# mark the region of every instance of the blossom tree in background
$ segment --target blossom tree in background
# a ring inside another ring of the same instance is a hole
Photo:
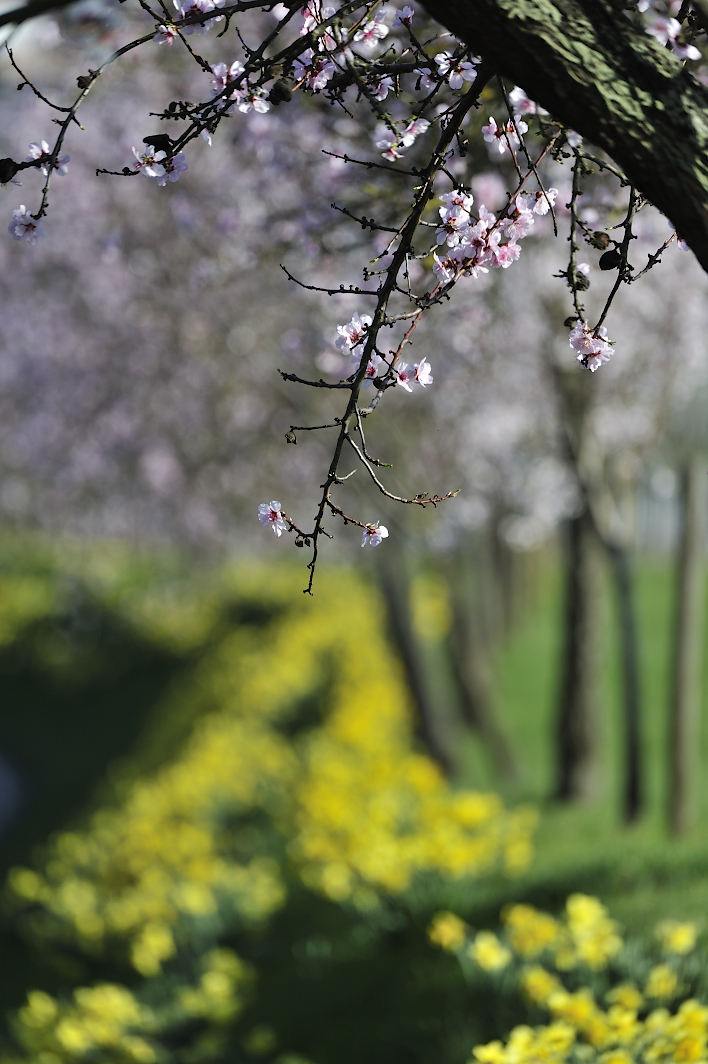
[[[488,2],[470,27],[464,5],[430,3],[426,8],[453,31],[454,37],[407,6],[399,11],[374,3],[279,5],[212,3],[152,7],[141,0],[139,12],[125,8],[128,40],[78,78],[78,95],[67,105],[55,103],[10,47],[7,51],[20,85],[54,112],[59,131],[53,141],[32,140],[25,158],[5,157],[0,176],[10,183],[31,169],[44,175],[38,205],[14,207],[9,229],[14,240],[36,245],[45,233],[54,175],[72,177],[68,148],[82,104],[116,61],[151,48],[154,56],[182,49],[196,74],[189,94],[202,102],[178,98],[155,101],[159,132],[143,136],[129,163],[96,158],[99,173],[129,178],[143,175],[163,188],[189,178],[187,155],[196,142],[218,139],[232,116],[251,122],[269,121],[275,108],[294,111],[296,126],[313,109],[298,102],[302,96],[320,96],[345,128],[313,145],[313,161],[324,150],[344,171],[335,209],[361,230],[359,278],[348,255],[322,279],[286,267],[291,282],[350,305],[333,332],[336,350],[352,359],[338,380],[282,370],[282,379],[312,389],[342,393],[342,405],[315,424],[291,425],[289,444],[314,431],[335,435],[312,526],[304,526],[288,504],[271,509],[273,530],[293,532],[297,545],[311,547],[309,591],[321,541],[333,517],[359,527],[362,545],[379,545],[389,531],[378,519],[362,520],[340,504],[340,488],[351,475],[345,454],[385,498],[414,507],[433,507],[456,496],[456,485],[399,495],[381,477],[387,462],[371,454],[364,426],[390,390],[428,392],[438,370],[424,351],[416,358],[406,352],[427,312],[446,303],[458,282],[472,283],[494,269],[508,270],[520,257],[523,239],[542,225],[569,232],[569,257],[561,273],[571,293],[570,344],[579,362],[593,372],[609,360],[613,348],[604,326],[618,289],[655,265],[676,234],[668,231],[641,270],[629,261],[637,216],[649,199],[668,214],[703,262],[700,195],[703,147],[697,132],[676,162],[647,167],[647,143],[663,145],[669,122],[674,130],[701,114],[706,91],[687,66],[701,74],[702,7],[640,4],[625,11],[603,2],[589,17],[581,4]],[[472,191],[481,145],[506,161],[504,201],[493,209]],[[597,171],[615,181],[608,208],[624,197],[623,215],[587,223],[579,206],[588,181]],[[600,268],[614,275],[604,301],[591,318],[581,300],[588,280],[578,253],[586,246],[601,250]],[[1,16],[4,25],[18,24],[48,7],[35,4]],[[528,68],[530,46],[543,49],[543,77]],[[616,161],[584,145],[581,134],[588,135]],[[645,89],[653,74],[654,97]]]

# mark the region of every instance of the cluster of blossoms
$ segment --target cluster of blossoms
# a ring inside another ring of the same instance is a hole
[[[521,249],[517,242],[527,236],[534,221],[534,215],[545,215],[554,205],[558,190],[552,187],[547,191],[532,195],[519,194],[500,219],[481,203],[477,215],[472,213],[473,197],[461,188],[440,197],[443,205],[439,210],[441,222],[435,233],[438,246],[447,245],[450,250],[442,257],[434,253],[434,271],[442,285],[454,281],[461,273],[476,277],[492,268],[507,268],[520,257]]]
[[[378,379],[383,373],[391,372],[396,383],[407,391],[412,393],[411,382],[425,387],[433,383],[431,368],[425,357],[412,366],[401,361],[391,365],[377,353],[370,356],[366,371],[366,380]],[[356,311],[348,323],[336,326],[338,335],[334,345],[343,353],[350,353],[356,369],[361,358],[356,349],[364,342],[368,328],[372,325],[372,318],[367,314],[360,315]]]
[[[681,993],[684,958],[695,949],[698,929],[694,923],[665,920],[655,930],[665,959],[652,966],[648,955],[638,962],[636,950],[627,950],[618,926],[597,898],[576,894],[568,898],[564,918],[559,920],[528,905],[513,905],[503,915],[504,930],[502,938],[486,930],[470,936],[468,927],[453,913],[438,913],[429,930],[430,941],[457,955],[462,965],[489,973],[513,971],[525,999],[532,1009],[544,1008],[551,1016],[550,1024],[533,1029],[527,1026],[515,1027],[506,1044],[498,1041],[474,1048],[473,1055],[478,1064],[526,1064],[540,1060],[555,1064],[581,1059],[592,1064],[632,1064],[633,1060],[686,1062],[705,1060],[708,1035],[708,1009],[694,1000],[685,1000],[673,1017],[665,1007],[648,1011],[650,1003],[670,1003]],[[585,972],[595,987],[606,985],[603,1009],[589,985],[568,991],[563,980],[569,971]],[[630,977],[635,966],[643,986]]]
[[[670,12],[674,11],[678,14],[681,8],[681,4],[662,4],[663,11],[657,10],[657,6],[650,0],[637,0],[637,10],[646,16],[644,22],[646,32],[653,37],[663,46],[670,46],[674,54],[681,60],[701,60],[701,52],[691,43],[682,43],[679,39],[682,29],[681,22],[676,18],[671,16]]]
[[[607,330],[603,325],[593,331],[585,322],[579,320],[575,325],[570,333],[569,344],[577,353],[577,360],[592,372],[596,371],[599,367],[609,361],[612,351],[612,342],[607,339]]]
[[[227,97],[241,112],[246,113],[252,110],[265,114],[271,107],[267,101],[265,91],[260,87],[238,84]],[[222,94],[230,83],[241,77],[246,71],[241,61],[235,60],[229,67],[223,62],[219,62],[211,66],[212,77],[210,83],[213,97]],[[201,131],[210,144],[210,137],[205,135],[206,131]],[[228,109],[226,113],[231,113],[232,109]]]

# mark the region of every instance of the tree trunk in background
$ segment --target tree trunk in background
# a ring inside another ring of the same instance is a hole
[[[627,549],[619,544],[606,542],[605,547],[610,556],[617,597],[623,691],[624,754],[623,815],[625,822],[630,823],[638,818],[644,806],[644,777],[642,755],[640,692],[638,653],[638,635],[631,566]]]
[[[451,588],[453,623],[450,639],[451,660],[458,693],[461,715],[468,726],[478,732],[499,772],[508,780],[517,778],[518,769],[511,747],[497,721],[493,703],[490,648],[485,643],[475,590],[468,566],[460,566]]]
[[[568,522],[567,557],[563,646],[559,698],[557,740],[557,775],[556,798],[566,801],[592,798],[597,790],[598,727],[597,666],[599,615],[598,560],[592,520],[585,509],[581,514]]]
[[[669,748],[670,758],[668,809],[670,828],[674,834],[681,834],[691,826],[695,817],[699,763],[698,756],[703,625],[705,600],[705,533],[707,470],[705,460],[694,458],[685,463],[681,480],[681,527],[678,560],[670,702]]]
[[[453,758],[448,744],[445,740],[435,707],[434,697],[423,654],[413,626],[410,601],[410,580],[405,566],[401,559],[389,566],[381,563],[377,566],[380,586],[387,605],[390,632],[395,646],[399,653],[416,710],[415,731],[430,757],[437,762],[446,775],[450,775],[454,767]]]

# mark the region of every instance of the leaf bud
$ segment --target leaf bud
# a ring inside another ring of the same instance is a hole
[[[280,78],[273,85],[267,99],[273,106],[277,106],[284,102],[290,102],[292,99],[292,79]]]
[[[607,271],[618,268],[622,262],[622,254],[615,248],[606,251],[600,258],[599,263],[600,270]]]
[[[143,138],[143,143],[152,147],[157,151],[164,151],[168,154],[170,154],[172,150],[172,142],[170,136],[164,133],[160,134],[157,134]]]
[[[7,158],[0,159],[0,184],[4,184],[12,180],[20,168],[19,164],[9,157]]]
[[[603,251],[608,248],[611,241],[611,239],[608,233],[603,231],[595,231],[589,239],[590,244],[597,249]]]

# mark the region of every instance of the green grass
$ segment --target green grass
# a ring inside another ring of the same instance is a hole
[[[496,667],[498,710],[522,765],[521,779],[512,787],[490,780],[511,802],[532,801],[541,811],[533,868],[516,882],[491,884],[481,889],[477,906],[491,917],[494,907],[511,898],[529,898],[555,907],[573,889],[599,894],[630,931],[643,931],[664,915],[702,919],[708,902],[708,788],[701,788],[701,808],[696,827],[681,840],[671,839],[664,823],[667,783],[667,696],[674,581],[672,566],[665,560],[641,559],[635,564],[637,610],[640,635],[643,746],[646,777],[646,809],[639,823],[627,828],[621,818],[622,749],[621,682],[614,596],[606,573],[603,577],[603,640],[601,660],[601,786],[597,802],[563,805],[551,801],[554,782],[553,736],[561,629],[562,581],[558,561],[548,559],[536,599],[498,657]],[[701,763],[708,766],[708,728],[701,727]],[[703,656],[703,690],[708,693],[708,652]],[[478,773],[479,756],[474,753],[472,774]]]

